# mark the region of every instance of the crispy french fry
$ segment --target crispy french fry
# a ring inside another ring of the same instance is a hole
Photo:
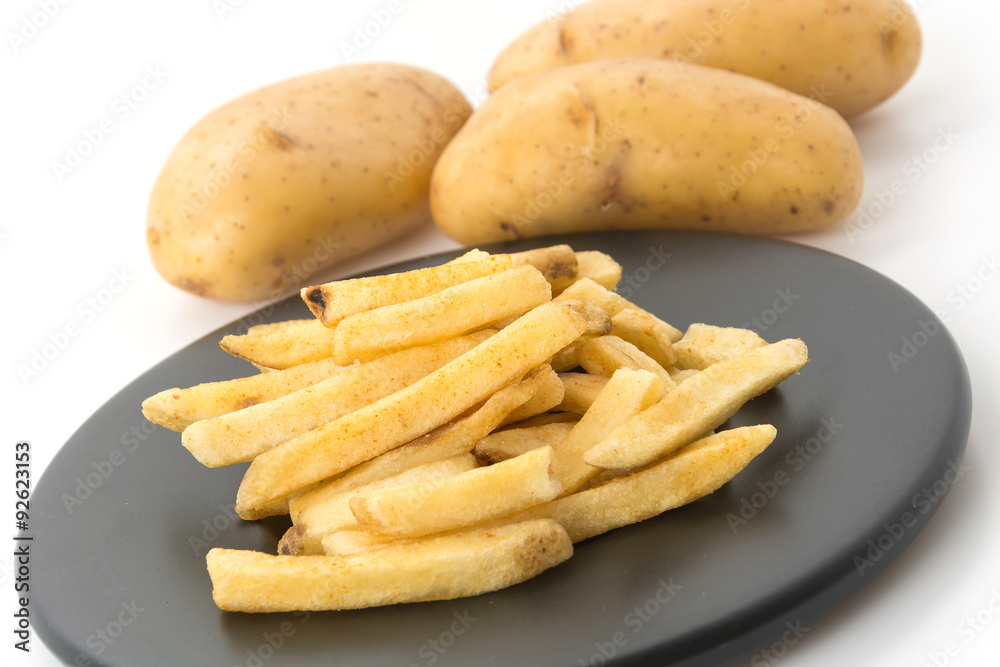
[[[284,369],[308,362],[331,357],[334,352],[334,333],[315,320],[295,320],[263,330],[258,329],[259,333],[249,333],[245,335],[226,335],[220,343],[220,347],[231,355],[270,369]]]
[[[562,402],[556,409],[575,413],[581,415],[585,413],[609,380],[609,376],[594,375],[587,373],[571,373],[565,372],[558,375],[564,386],[564,397]]]
[[[766,346],[767,342],[754,332],[746,329],[727,327],[719,327],[695,322],[689,326],[682,339],[675,344],[676,366],[681,369],[690,369],[701,370],[715,363]]]
[[[555,353],[549,363],[554,370],[561,373],[579,367],[579,363],[577,359],[577,354],[581,341],[576,341]]]
[[[345,529],[330,534],[323,537],[322,542],[323,552],[329,556],[341,556],[358,554],[378,550],[403,541],[372,534],[360,529]]]
[[[276,333],[280,331],[288,331],[300,328],[308,323],[314,323],[316,319],[293,319],[259,324],[248,327],[246,334],[251,336]]]
[[[538,269],[549,282],[552,288],[553,293],[563,290],[577,279],[578,271],[578,262],[576,254],[569,245],[562,244],[509,254],[515,266],[522,265],[531,265]]]
[[[215,467],[248,461],[288,440],[308,432],[414,383],[487,339],[492,332],[488,330],[426,346],[405,350],[362,364],[353,365],[325,380],[265,403],[192,424],[182,432],[182,443],[198,461],[209,467]]]
[[[556,299],[577,299],[587,301],[603,308],[613,317],[625,309],[631,309],[636,310],[655,320],[657,328],[664,331],[672,343],[682,338],[682,332],[630,301],[588,278],[581,278],[560,294]]]
[[[596,467],[622,469],[639,467],[664,456],[716,428],[732,415],[748,400],[768,390],[802,368],[808,360],[808,350],[800,339],[788,339],[712,365],[669,392],[661,401],[613,431],[609,436],[589,450],[584,457],[585,462]]]
[[[506,430],[520,428],[530,428],[555,423],[576,422],[579,418],[578,414],[567,412],[547,412],[524,420],[512,423],[498,430]]]
[[[569,305],[553,301],[539,306],[473,349],[434,372],[401,390],[258,456],[247,471],[237,495],[237,509],[257,507],[348,469],[424,434],[454,418],[543,362],[585,332],[588,322]]]
[[[453,264],[476,261],[484,260],[490,257],[490,253],[481,250],[477,248],[474,248],[446,263],[447,264]]]
[[[699,372],[701,372],[695,369],[688,369],[684,370],[673,370],[670,375],[675,384],[679,385]]]
[[[673,455],[646,468],[618,477],[599,486],[560,498],[517,515],[513,520],[551,517],[565,527],[574,543],[622,526],[638,522],[689,503],[715,491],[745,468],[747,464],[773,441],[777,431],[771,425],[760,425],[733,429],[707,436],[676,451]]]
[[[419,537],[487,522],[553,499],[559,495],[561,487],[551,472],[552,447],[543,447],[488,467],[474,469],[446,478],[363,493],[350,499],[350,506],[361,527],[376,534],[398,537]]]
[[[646,370],[659,376],[668,390],[674,387],[668,371],[634,345],[613,335],[608,335],[583,341],[578,349],[577,358],[581,366],[591,374],[609,377],[619,368],[627,368],[635,370]]]
[[[553,446],[567,436],[577,422],[557,422],[529,427],[508,429],[497,431],[486,436],[476,444],[473,453],[479,461],[485,464],[492,464],[514,458],[529,451],[546,446]]]
[[[530,398],[544,381],[547,367],[543,366],[533,370],[520,380],[498,391],[471,414],[455,422],[442,426],[415,440],[358,465],[331,480],[323,482],[291,499],[288,505],[294,523],[306,520],[302,517],[309,507],[367,483],[395,475],[418,465],[470,452],[478,441],[494,430],[509,412]]]
[[[510,256],[498,255],[477,259],[450,262],[443,265],[405,272],[337,281],[301,289],[301,297],[320,322],[327,327],[334,327],[343,319],[349,315],[428,296],[447,288],[484,276],[510,269],[513,264]]]
[[[583,278],[588,278],[610,290],[615,289],[622,276],[622,266],[610,256],[600,251],[578,251],[576,255],[578,267],[578,277]]]
[[[144,400],[142,406],[143,415],[151,421],[175,431],[182,431],[194,422],[219,416],[271,400],[317,383],[339,373],[345,367],[337,366],[331,357],[277,371],[225,381],[206,383],[183,389],[175,388],[162,391]]]
[[[558,376],[550,367],[546,366],[547,370],[539,379],[538,387],[534,395],[515,409],[503,419],[500,426],[505,426],[544,413],[560,404],[563,400],[564,388]]]
[[[664,384],[658,375],[644,370],[632,370],[621,368],[615,372],[578,423],[567,436],[553,447],[552,473],[559,479],[563,495],[576,491],[601,470],[584,462],[583,456],[593,446],[602,440],[617,427],[626,422],[632,417],[660,400],[664,392]]]
[[[339,610],[478,595],[524,581],[572,556],[572,545],[564,529],[552,520],[540,520],[517,523],[484,530],[480,529],[389,546],[375,552],[351,556],[316,556],[284,557],[249,551],[213,548],[207,556],[208,570],[213,583],[213,598],[220,609],[231,611],[258,612]]]
[[[551,287],[535,267],[524,266],[474,279],[422,298],[354,314],[344,318],[335,328],[335,359],[342,364],[368,360],[390,351],[431,343],[479,329],[503,319],[525,312],[551,299]]]
[[[404,471],[396,475],[369,483],[328,499],[321,503],[314,503],[301,513],[297,521],[285,534],[278,544],[279,553],[286,555],[307,555],[323,553],[321,540],[324,535],[340,530],[354,528],[358,525],[349,505],[350,499],[362,494],[384,489],[447,478],[478,467],[477,459],[472,454],[461,454],[454,457],[427,463]]]
[[[625,308],[614,315],[611,320],[612,324],[612,334],[634,345],[657,362],[662,368],[669,369],[674,363],[677,357],[670,338],[674,335],[673,327],[645,311],[632,308]]]

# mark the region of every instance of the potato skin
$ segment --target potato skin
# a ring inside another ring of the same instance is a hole
[[[200,120],[180,141],[162,169],[151,194],[147,220],[147,242],[154,265],[167,281],[194,294],[227,301],[248,301],[272,298],[296,290],[308,275],[395,238],[429,220],[428,192],[431,169],[441,151],[472,111],[459,89],[435,74],[408,66],[389,64],[358,64],[317,72],[268,86],[233,100]]]
[[[768,81],[804,96],[814,98],[848,117],[868,110],[891,96],[911,77],[921,57],[921,29],[914,13],[904,0],[593,0],[577,7],[560,19],[544,22],[528,30],[501,53],[492,68],[488,82],[492,91],[514,79],[562,66],[599,59],[631,57],[664,58],[730,70]]]
[[[856,206],[862,193],[863,169],[859,148],[846,122],[832,109],[765,82],[727,71],[656,59],[624,59],[583,63],[514,81],[501,88],[477,110],[440,157],[431,180],[431,205],[436,223],[451,237],[467,245],[561,233],[621,229],[688,229],[770,234],[822,229],[844,219]]]

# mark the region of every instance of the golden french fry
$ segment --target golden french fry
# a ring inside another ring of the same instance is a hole
[[[701,371],[695,369],[677,370],[676,369],[669,373],[675,384],[679,385],[696,374]]]
[[[446,263],[447,264],[452,264],[476,261],[483,260],[489,258],[491,254],[476,248],[474,248]]]
[[[564,529],[553,520],[538,520],[470,531],[392,545],[375,552],[351,556],[316,556],[284,557],[249,551],[213,548],[206,557],[213,586],[213,598],[221,610],[250,612],[309,611],[351,609],[398,603],[450,599],[489,592],[524,581],[572,556],[572,545]]]
[[[616,528],[641,521],[694,501],[713,492],[737,475],[774,440],[776,432],[773,426],[765,424],[760,426],[745,426],[707,436],[676,451],[673,455],[646,468],[611,480],[602,485],[563,497],[519,514],[510,520],[549,518],[559,521],[574,542],[579,542]]]
[[[515,266],[522,265],[531,265],[538,269],[549,282],[552,288],[553,293],[560,291],[571,284],[577,279],[578,269],[578,263],[576,254],[569,245],[562,244],[509,254]]]
[[[459,415],[546,360],[586,331],[587,321],[567,304],[553,301],[539,306],[473,349],[422,379],[384,398],[290,441],[257,457],[247,471],[237,495],[237,512],[242,507],[258,507],[366,461],[424,434]]]
[[[505,426],[544,413],[560,404],[563,400],[564,388],[558,376],[550,367],[546,366],[546,372],[540,375],[537,391],[524,403],[513,410],[503,420],[499,426]]]
[[[315,320],[294,320],[264,330],[258,329],[259,333],[250,333],[243,335],[226,335],[219,344],[221,348],[232,355],[268,369],[284,369],[308,362],[331,357],[334,352],[334,333]]]
[[[659,376],[667,390],[673,388],[674,384],[665,368],[664,368],[634,345],[613,335],[607,335],[582,341],[577,352],[577,358],[581,366],[591,374],[609,377],[620,368],[626,368],[634,370],[646,370]]]
[[[680,449],[668,458],[640,470],[613,479],[602,485],[572,494],[526,511],[511,519],[552,518],[565,527],[573,542],[578,542],[622,526],[638,522],[691,502],[715,491],[745,468],[747,464],[773,441],[777,431],[771,425],[760,425],[733,429],[710,435]]]
[[[578,277],[583,278],[588,278],[610,290],[614,290],[622,276],[622,266],[607,254],[599,251],[578,251],[576,255],[578,267]]]
[[[488,467],[478,468],[446,478],[363,493],[350,499],[350,506],[361,528],[377,534],[395,537],[419,537],[483,523],[518,512],[528,507],[552,500],[560,494],[561,487],[551,472],[552,447],[543,447]]]
[[[556,353],[549,362],[555,371],[561,373],[578,367],[577,353],[580,345],[580,341],[576,341]]]
[[[276,333],[279,331],[288,331],[300,328],[308,323],[313,323],[316,319],[295,319],[293,320],[285,320],[259,324],[248,327],[246,334],[251,336]]]
[[[175,388],[162,391],[144,400],[142,406],[143,415],[151,421],[175,431],[182,431],[194,422],[219,416],[271,400],[317,383],[330,377],[341,371],[345,367],[337,366],[331,357],[277,371],[225,381],[206,383],[183,389]]]
[[[514,458],[529,451],[546,446],[553,446],[567,436],[577,422],[557,422],[534,426],[506,429],[497,431],[486,436],[476,444],[473,453],[479,461],[485,464],[492,464]]]
[[[587,329],[584,335],[588,337],[601,336],[610,334],[612,327],[611,321],[607,312],[602,308],[584,300],[574,300],[566,299],[559,302],[571,306],[587,320]]]
[[[568,435],[553,447],[552,473],[559,479],[563,495],[576,491],[601,470],[584,462],[583,456],[593,446],[602,440],[617,427],[626,422],[632,417],[660,400],[664,392],[664,384],[658,375],[644,370],[621,369],[616,370],[584,415]]]
[[[671,340],[675,330],[668,324],[645,311],[632,308],[624,308],[611,318],[612,326],[612,334],[634,345],[657,362],[661,367],[668,369],[675,363],[676,355]]]
[[[422,298],[370,310],[345,317],[334,330],[335,346],[334,358],[342,364],[368,360],[391,351],[431,343],[479,329],[503,319],[525,312],[551,299],[551,287],[538,270],[530,266],[523,266],[471,280]]]
[[[496,392],[471,414],[458,421],[442,426],[415,440],[358,465],[331,480],[323,482],[291,498],[288,503],[292,521],[298,524],[309,507],[368,483],[395,475],[418,465],[470,452],[478,442],[496,428],[508,413],[529,399],[547,379],[548,366],[542,366],[531,371],[518,381]]]
[[[464,282],[509,269],[513,266],[512,259],[504,254],[477,259],[460,259],[438,266],[398,273],[336,281],[301,289],[301,297],[320,322],[327,327],[334,327],[343,319],[349,315],[428,296]]]
[[[209,467],[215,467],[248,461],[288,440],[308,432],[414,383],[487,339],[492,332],[488,330],[422,347],[408,349],[365,363],[350,366],[328,379],[270,401],[192,424],[182,432],[182,443],[200,462]]]
[[[746,329],[727,327],[719,327],[695,322],[689,326],[683,337],[674,347],[676,354],[676,365],[680,370],[688,369],[701,370],[717,362],[766,346],[767,342],[754,332]]]
[[[802,368],[808,360],[808,350],[800,339],[787,339],[779,342],[709,366],[666,394],[662,400],[613,431],[609,436],[589,450],[584,457],[585,462],[596,467],[620,469],[640,467],[664,456],[716,428],[732,415],[748,400],[768,390]]]
[[[579,418],[578,414],[566,412],[547,412],[527,419],[510,424],[499,430],[507,430],[521,428],[530,428],[555,423],[576,422]]]
[[[378,550],[404,541],[372,534],[360,529],[346,529],[334,532],[323,537],[322,542],[323,552],[329,556],[341,556],[358,554]]]
[[[447,478],[478,467],[477,459],[472,454],[461,454],[454,457],[427,463],[404,471],[396,475],[369,483],[328,499],[321,503],[314,503],[301,512],[295,523],[285,534],[278,545],[279,553],[286,555],[306,555],[323,553],[321,541],[323,536],[338,530],[354,528],[358,525],[349,505],[350,499],[361,494],[389,488]]]
[[[585,413],[609,380],[609,376],[594,375],[587,373],[576,373],[564,372],[558,375],[564,386],[564,397],[562,402],[556,409],[575,413],[581,415]]]
[[[672,343],[682,338],[682,332],[630,301],[588,278],[581,278],[560,294],[556,299],[577,299],[587,301],[603,308],[613,317],[626,309],[636,310],[655,321],[656,327],[666,333]]]

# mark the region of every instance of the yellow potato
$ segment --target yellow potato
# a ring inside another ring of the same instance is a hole
[[[914,72],[921,56],[921,31],[913,10],[902,0],[594,0],[577,7],[559,19],[547,21],[528,30],[501,53],[490,72],[489,84],[492,91],[512,80],[572,64],[601,59],[629,57],[670,59],[733,71],[769,81],[796,93],[822,101],[847,117],[875,106],[896,92]]]
[[[181,140],[168,159],[154,187],[148,208],[147,242],[155,267],[170,283],[195,294],[230,301],[248,301],[278,296],[297,288],[312,273],[398,237],[429,219],[427,198],[431,169],[440,153],[471,111],[461,92],[443,78],[418,68],[391,64],[358,64],[322,71],[271,85],[233,100],[200,120]]]
[[[593,61],[510,82],[484,103],[450,143],[436,165],[431,181],[431,205],[436,223],[452,238],[469,245],[550,234],[617,229],[690,229],[772,234],[819,229],[835,224],[855,210],[863,188],[863,168],[859,148],[848,124],[832,109],[768,83],[722,70],[652,59]]]

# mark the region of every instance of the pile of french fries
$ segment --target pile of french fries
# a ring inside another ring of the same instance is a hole
[[[221,341],[225,350],[256,365],[259,375],[161,392],[142,403],[147,419],[181,432],[182,444],[209,468],[252,461],[237,492],[236,511],[246,520],[287,513],[294,524],[279,542],[278,555],[214,547],[206,557],[217,605],[224,610],[255,612],[344,609],[476,595],[521,582],[571,557],[574,543],[691,502],[720,488],[774,440],[775,428],[763,425],[713,432],[746,402],[799,371],[807,361],[807,347],[797,338],[769,344],[751,331],[694,323],[683,333],[614,292],[622,267],[602,252],[577,252],[565,244],[521,253],[491,255],[476,249],[446,264],[408,272],[339,281],[304,289],[301,295],[317,318],[261,325]]]

